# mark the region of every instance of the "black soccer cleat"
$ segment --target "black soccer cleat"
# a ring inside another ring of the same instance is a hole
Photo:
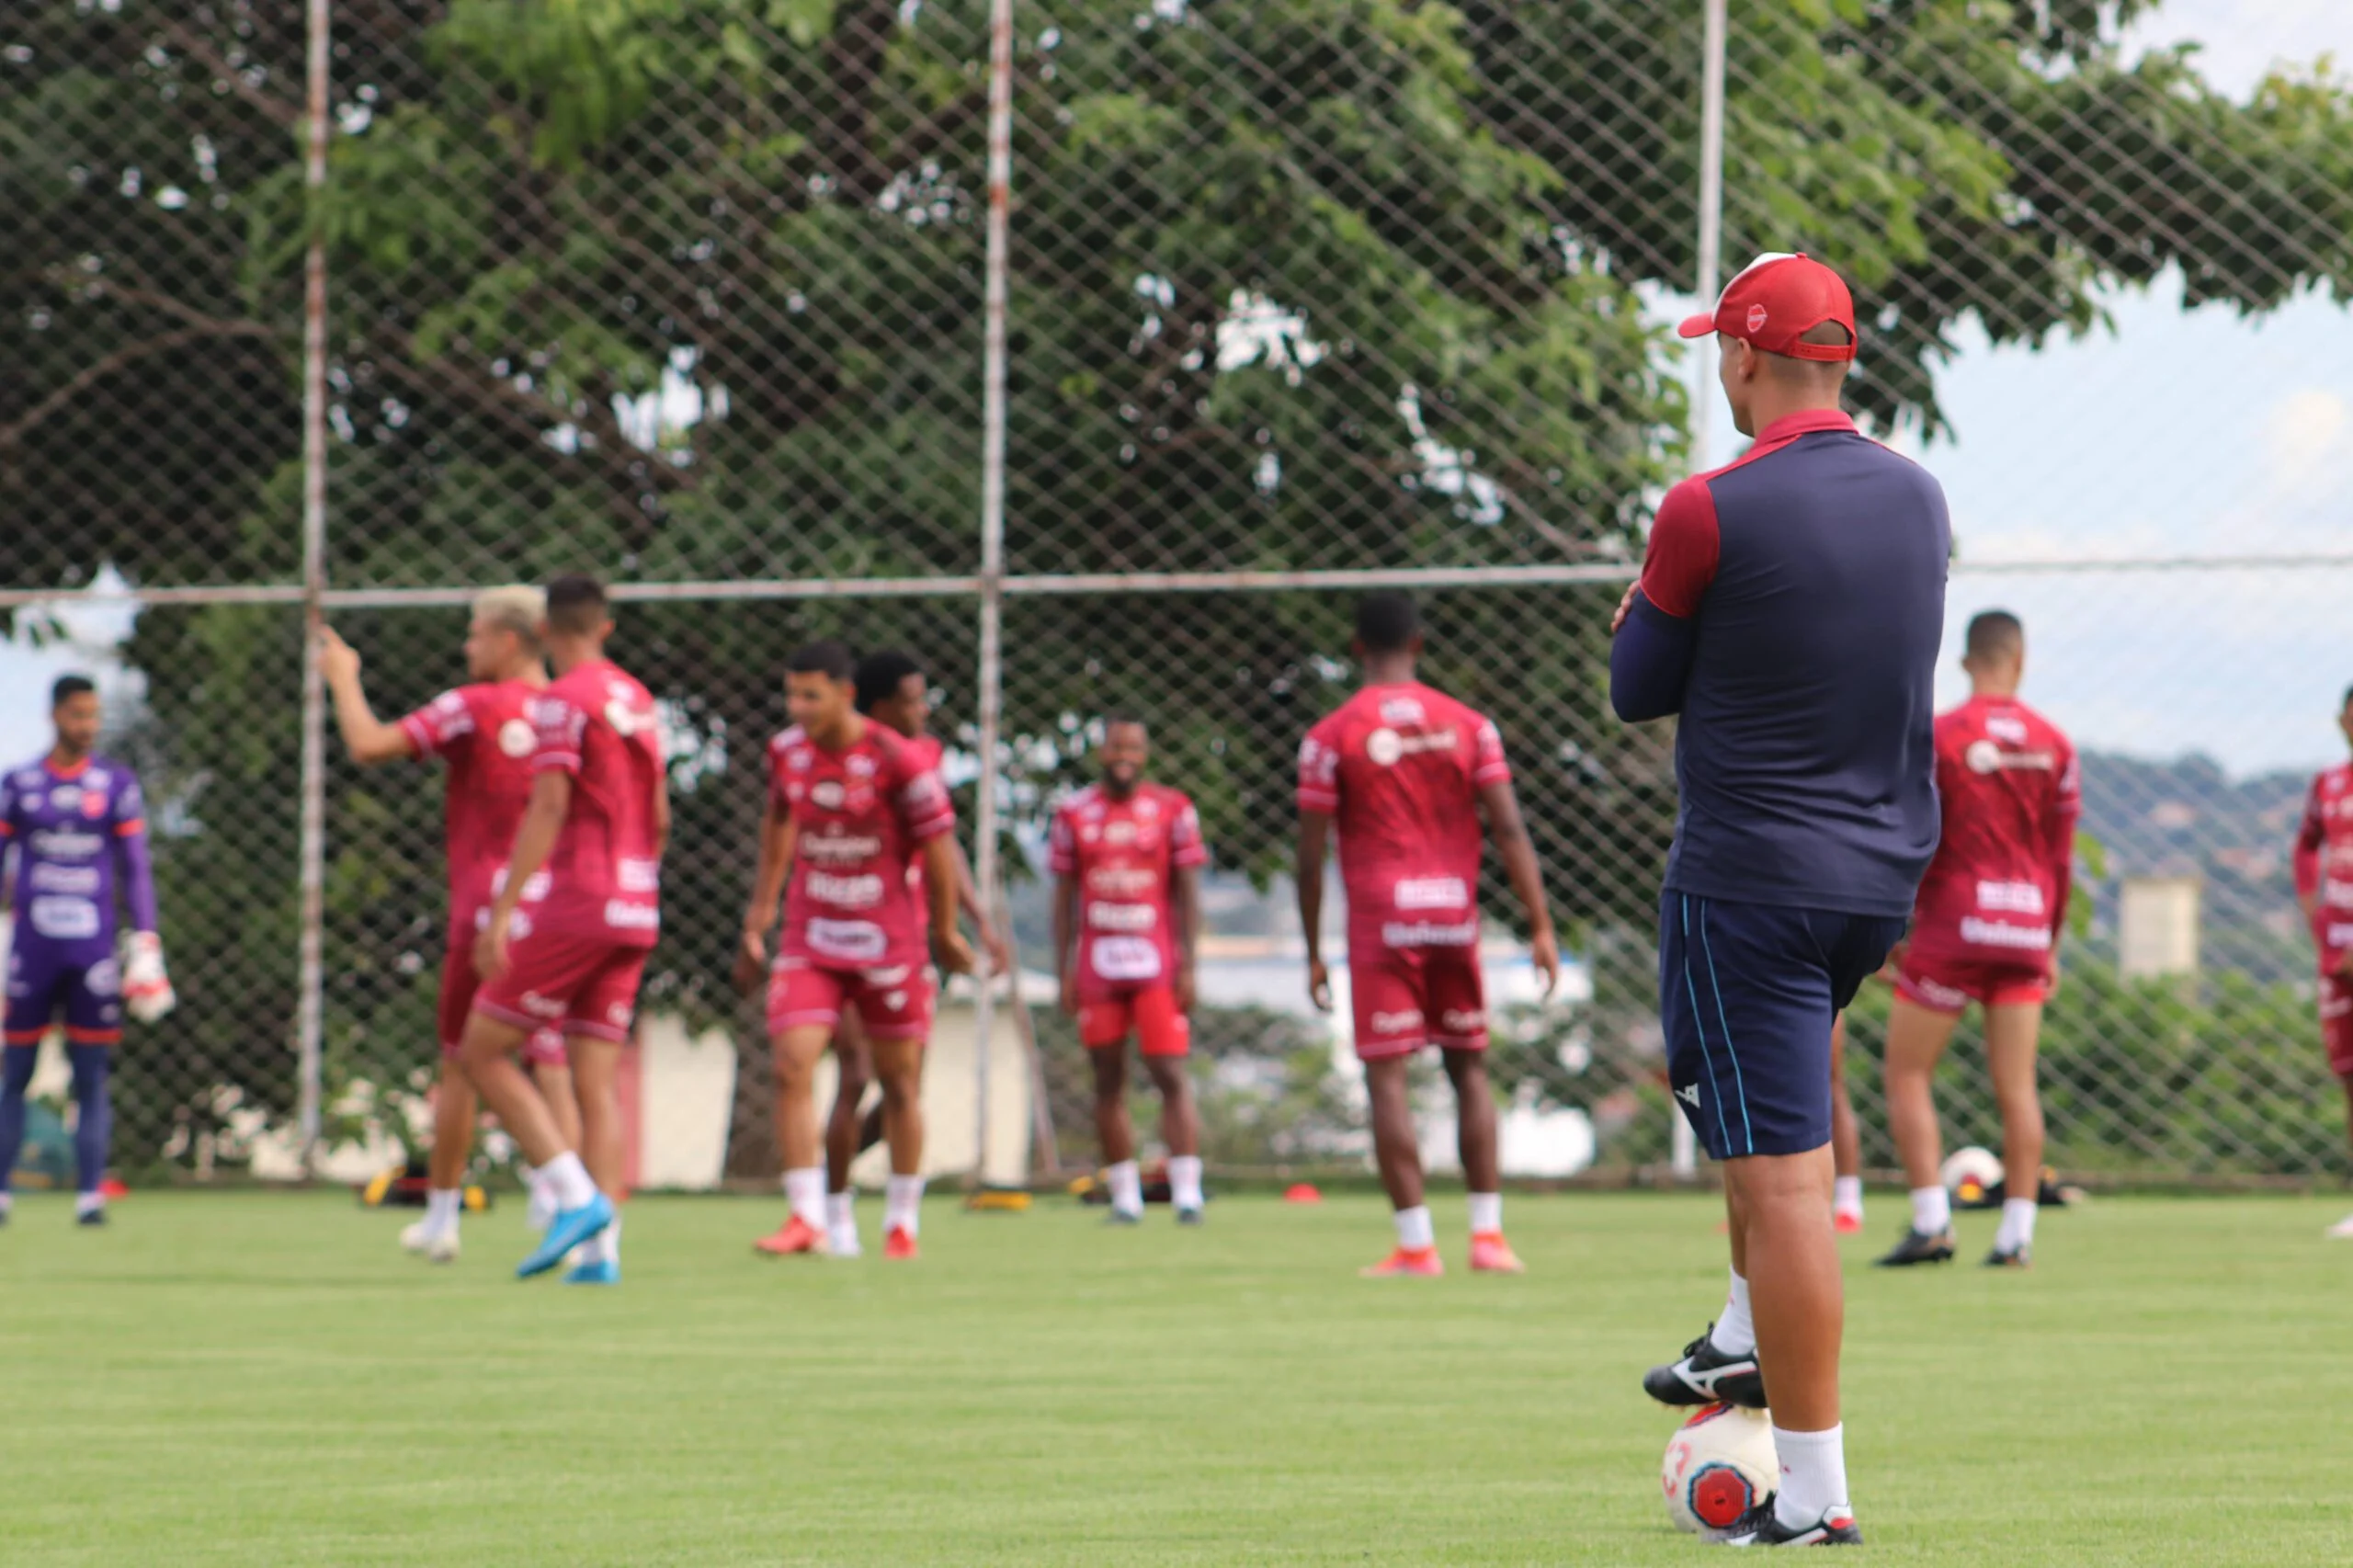
[[[1176,1218],[1178,1224],[1186,1226],[1199,1226],[1203,1224],[1205,1218],[1203,1208],[1197,1207],[1180,1207],[1176,1211]]]
[[[1951,1261],[1955,1256],[1954,1238],[1949,1229],[1931,1235],[1909,1227],[1893,1250],[1874,1261],[1874,1267],[1899,1267]]]
[[[1106,1228],[1120,1228],[1140,1226],[1142,1221],[1142,1215],[1139,1212],[1133,1213],[1113,1207],[1105,1220]]]
[[[1813,1525],[1793,1528],[1779,1521],[1774,1497],[1768,1496],[1718,1539],[1722,1544],[1736,1547],[1812,1546],[1860,1546],[1864,1540],[1850,1509],[1841,1506],[1829,1509]]]
[[[1725,1403],[1749,1409],[1766,1409],[1765,1389],[1755,1352],[1734,1355],[1718,1350],[1711,1343],[1712,1323],[1710,1329],[1686,1346],[1679,1360],[1650,1369],[1643,1378],[1643,1389],[1652,1398],[1668,1406],[1692,1406]]]
[[[108,1222],[107,1210],[104,1206],[78,1211],[75,1223],[83,1227],[105,1227]]]
[[[1997,1247],[1989,1252],[1983,1261],[1982,1267],[1989,1268],[2026,1269],[2031,1267],[2031,1247],[2028,1244],[2022,1244],[2013,1248],[2004,1249]]]

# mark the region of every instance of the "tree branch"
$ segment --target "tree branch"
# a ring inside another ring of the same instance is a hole
[[[0,426],[0,449],[19,446],[25,435],[98,382],[140,360],[199,342],[222,337],[276,338],[276,332],[261,323],[240,321],[212,321],[125,345],[82,369],[6,426]]]
[[[210,72],[216,81],[226,83],[234,95],[278,124],[290,129],[302,122],[306,114],[303,105],[278,97],[256,86],[204,38],[182,22],[170,22],[164,27],[165,35],[188,60]]]

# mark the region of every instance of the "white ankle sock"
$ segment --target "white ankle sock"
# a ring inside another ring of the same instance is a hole
[[[1942,1185],[1910,1189],[1913,1212],[1913,1228],[1923,1234],[1936,1235],[1950,1228],[1949,1195]]]
[[[618,1265],[620,1260],[621,1217],[617,1213],[611,1224],[597,1234],[581,1244],[576,1260],[582,1264],[607,1262]]]
[[[1173,1205],[1181,1210],[1198,1210],[1203,1206],[1202,1175],[1204,1164],[1199,1155],[1172,1155],[1167,1162]]]
[[[1471,1192],[1467,1198],[1470,1233],[1474,1236],[1501,1233],[1502,1197],[1500,1192],[1489,1193]]]
[[[1834,1180],[1834,1214],[1848,1214],[1860,1218],[1864,1210],[1863,1188],[1860,1176],[1836,1176]]]
[[[925,1176],[892,1175],[886,1182],[885,1229],[904,1229],[911,1236],[919,1233],[920,1207],[926,1185]]]
[[[786,1170],[783,1176],[783,1187],[792,1214],[808,1225],[823,1230],[826,1223],[825,1174],[823,1167],[803,1167]]]
[[[597,1194],[598,1189],[575,1153],[565,1151],[551,1160],[541,1170],[541,1178],[552,1187],[559,1209],[564,1210],[575,1210],[590,1202]]]
[[[2008,1251],[2022,1246],[2031,1246],[2039,1210],[2037,1199],[2032,1198],[2011,1198],[2005,1200],[1995,1243],[1997,1250]]]
[[[854,1190],[828,1193],[826,1199],[826,1222],[829,1230],[836,1232],[847,1230],[854,1233],[856,1224]]]
[[[101,1210],[106,1207],[106,1200],[102,1194],[96,1192],[77,1193],[76,1205],[77,1216]]]
[[[1106,1172],[1113,1209],[1117,1212],[1131,1216],[1141,1215],[1142,1208],[1140,1170],[1137,1161],[1131,1159],[1111,1165]]]
[[[1412,1251],[1424,1251],[1435,1245],[1434,1223],[1427,1204],[1397,1210],[1393,1215],[1398,1246]]]
[[[462,1193],[458,1189],[428,1189],[426,1221],[428,1228],[438,1232],[451,1232],[458,1228],[461,1209]]]
[[[1730,1284],[1727,1303],[1709,1335],[1711,1344],[1720,1352],[1733,1355],[1753,1355],[1756,1348],[1748,1283],[1736,1270],[1729,1274]]]
[[[1772,1430],[1782,1476],[1775,1512],[1784,1527],[1803,1528],[1818,1523],[1827,1510],[1848,1505],[1843,1453],[1843,1425],[1817,1432],[1789,1431],[1777,1426]]]

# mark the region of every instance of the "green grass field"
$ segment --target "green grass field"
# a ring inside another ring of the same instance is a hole
[[[360,1212],[343,1196],[137,1195],[102,1233],[74,1230],[62,1199],[28,1198],[0,1238],[0,1465],[8,1498],[0,1562],[31,1563],[1640,1563],[1682,1562],[1709,1550],[1667,1529],[1654,1474],[1673,1418],[1640,1396],[1640,1369],[1679,1346],[1717,1304],[1722,1243],[1702,1199],[1608,1195],[1513,1199],[1507,1216],[1530,1276],[1371,1282],[1354,1275],[1387,1241],[1383,1212],[1363,1197],[1300,1209],[1253,1197],[1214,1202],[1206,1229],[1111,1232],[1060,1199],[1025,1215],[970,1215],[933,1203],[921,1264],[767,1262],[748,1251],[779,1206],[732,1199],[644,1199],[631,1208],[625,1288],[596,1292],[508,1278],[524,1239],[519,1203],[469,1224],[467,1257],[438,1270],[396,1252],[397,1214]],[[1853,1493],[1876,1556],[1900,1563],[2302,1563],[2353,1558],[2352,1246],[2324,1243],[2325,1200],[2112,1200],[2046,1218],[2036,1271],[1875,1274],[1860,1265],[1899,1220],[1899,1201],[1875,1194],[1872,1234],[1850,1243],[1847,1415]],[[1460,1199],[1438,1203],[1450,1263],[1461,1256]],[[1983,1253],[1992,1219],[1965,1216],[1964,1255]]]

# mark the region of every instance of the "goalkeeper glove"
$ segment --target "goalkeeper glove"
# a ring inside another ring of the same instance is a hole
[[[173,1009],[176,999],[165,970],[159,937],[152,932],[137,932],[131,937],[124,977],[124,1008],[142,1024],[153,1024]]]

